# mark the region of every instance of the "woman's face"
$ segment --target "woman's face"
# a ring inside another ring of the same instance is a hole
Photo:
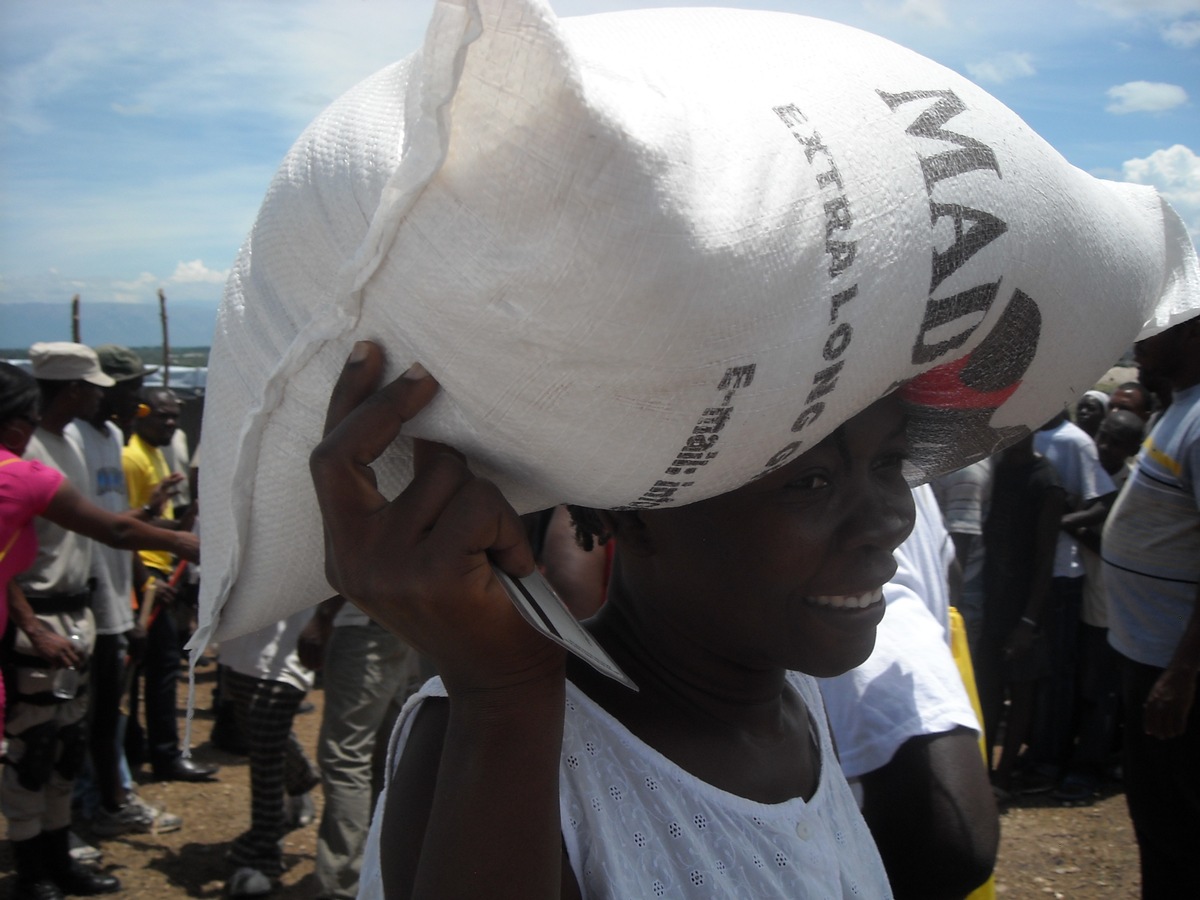
[[[734,662],[753,667],[786,667],[821,676],[835,675],[860,663],[869,655],[885,608],[880,588],[896,572],[892,552],[912,530],[915,506],[901,470],[907,456],[906,421],[900,401],[893,396],[877,402],[786,467],[730,493],[684,507],[639,513],[648,550],[639,564],[650,562],[662,594],[651,602],[683,640]]]

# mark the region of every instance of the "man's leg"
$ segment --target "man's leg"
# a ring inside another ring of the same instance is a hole
[[[239,717],[239,723],[248,743],[251,781],[251,828],[235,840],[229,853],[235,866],[252,868],[273,879],[282,874],[282,856],[279,842],[286,830],[284,801],[287,748],[296,709],[304,696],[304,691],[282,682],[254,678],[229,669],[225,683]]]
[[[1068,803],[1089,803],[1098,788],[1105,768],[1110,759],[1117,718],[1118,688],[1117,653],[1107,642],[1107,629],[1081,623],[1079,636],[1078,719],[1078,737],[1068,774],[1053,798]]]
[[[183,758],[179,738],[177,719],[177,692],[181,663],[177,618],[169,609],[160,608],[147,631],[147,641],[143,659],[146,727],[150,761],[154,776],[160,780],[206,781],[218,771],[218,765]],[[168,576],[164,573],[158,573],[164,581]]]
[[[181,755],[177,724],[177,681],[180,670],[180,658],[174,617],[164,609],[159,609],[147,631],[147,640],[143,663],[146,731],[148,742],[149,760],[156,775],[165,775]]]
[[[0,812],[5,817],[18,869],[18,890],[33,896],[55,896],[56,887],[67,893],[80,894],[108,893],[119,888],[119,882],[113,877],[99,874],[70,859],[67,833],[70,822],[73,782],[86,754],[87,677],[84,673],[79,695],[61,703],[21,702],[19,693],[9,713],[10,760],[0,775]],[[18,675],[18,683],[29,683]],[[44,693],[35,698],[44,701]]]
[[[1144,900],[1166,900],[1194,895],[1200,880],[1200,859],[1196,856],[1200,845],[1200,703],[1193,703],[1185,733],[1179,737],[1163,740],[1145,735],[1143,727],[1143,708],[1146,698],[1163,670],[1121,658],[1122,678],[1122,697],[1125,709],[1124,782],[1128,807],[1140,851]]]
[[[1080,615],[1082,600],[1082,578],[1054,577],[1052,581],[1052,607],[1044,614],[1042,627],[1050,657],[1051,673],[1039,688],[1030,738],[1029,759],[1048,777],[1058,779],[1069,761],[1074,734],[1076,685]]]
[[[92,774],[99,792],[101,805],[111,813],[124,804],[125,794],[121,774],[121,756],[118,746],[118,729],[123,675],[126,665],[127,642],[124,634],[98,635],[90,667],[91,687],[90,726],[88,741],[92,764]]]
[[[378,731],[395,699],[416,679],[416,654],[400,640],[375,624],[336,626],[327,647],[324,674],[325,702],[318,746],[318,764],[323,778],[325,805],[318,833],[316,870],[322,897],[353,898],[356,894],[364,844],[372,812],[372,761]]]

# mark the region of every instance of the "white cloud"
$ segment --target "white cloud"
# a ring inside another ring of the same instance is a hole
[[[1200,12],[1200,0],[1086,0],[1085,5],[1104,10],[1119,18],[1134,18],[1142,16],[1181,15],[1189,13]]]
[[[1125,181],[1155,186],[1172,205],[1187,225],[1194,241],[1200,240],[1200,157],[1187,146],[1175,145],[1164,150],[1159,150],[1144,158],[1127,160],[1123,163],[1122,176]]]
[[[120,304],[141,304],[150,296],[154,295],[154,291],[161,279],[147,272],[143,272],[131,281],[114,281],[112,285],[113,294],[109,298]]]
[[[1036,72],[1030,53],[1012,51],[994,55],[990,58],[977,63],[969,64],[966,67],[970,75],[977,81],[991,83],[1003,83],[1017,78],[1034,76]]]
[[[174,272],[168,280],[173,283],[179,284],[188,283],[224,283],[228,277],[228,270],[220,271],[210,269],[199,259],[186,262],[179,262]]]
[[[1108,88],[1107,94],[1111,101],[1106,108],[1108,112],[1119,115],[1140,112],[1163,112],[1184,104],[1189,100],[1186,91],[1178,85],[1141,81],[1134,81]]]
[[[1200,43],[1200,19],[1173,22],[1162,30],[1163,39],[1170,45],[1183,49],[1189,49]]]
[[[152,115],[156,110],[149,104],[144,103],[138,104],[129,104],[113,103],[110,108],[116,113],[121,116],[128,117],[139,117]]]
[[[139,290],[143,288],[155,286],[158,282],[158,276],[149,274],[151,272],[143,272],[132,281],[113,281],[113,287],[119,290]]]
[[[117,115],[143,117],[261,115],[265,109],[283,120],[280,127],[291,136],[335,97],[379,68],[408,54],[418,45],[435,6],[431,0],[364,0],[351,4],[319,0],[299,0],[287,4],[217,0],[201,13],[179,0],[135,5],[123,0],[70,0],[63,6],[28,3],[6,5],[3,13],[5,65],[0,71],[0,104],[6,123],[24,133],[43,134],[54,127],[56,104],[84,92]]]
[[[950,25],[950,20],[946,10],[944,0],[904,0],[898,11],[900,17],[939,27],[946,27]]]

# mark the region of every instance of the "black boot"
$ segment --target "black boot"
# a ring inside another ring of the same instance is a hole
[[[26,840],[10,842],[17,871],[17,882],[12,900],[64,900],[64,893],[49,876],[49,867],[42,840],[42,834]]]
[[[122,888],[119,880],[113,876],[100,872],[70,858],[68,828],[64,827],[53,831],[45,832],[39,837],[44,842],[45,856],[50,862],[53,879],[64,895],[89,896],[116,892]]]

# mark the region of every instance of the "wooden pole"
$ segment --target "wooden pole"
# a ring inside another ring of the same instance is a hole
[[[71,303],[71,328],[72,342],[81,343],[80,295],[77,294],[73,296]]]
[[[169,387],[169,376],[170,372],[169,355],[170,351],[168,321],[166,306],[166,297],[163,289],[159,288],[157,293],[160,307],[160,315],[162,330],[162,359],[163,381],[164,387]]]

